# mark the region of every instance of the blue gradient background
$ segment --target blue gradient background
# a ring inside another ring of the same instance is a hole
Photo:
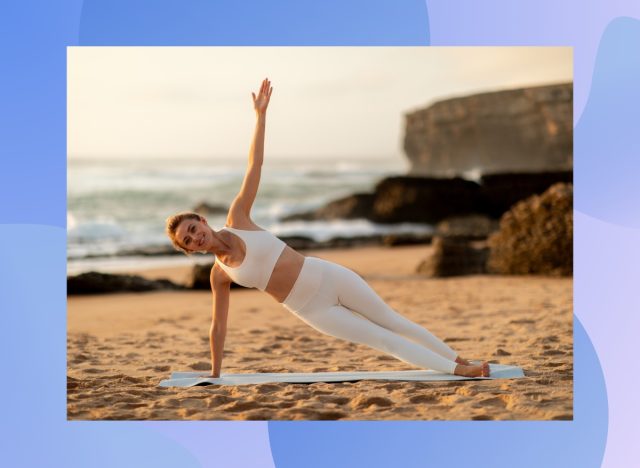
[[[639,186],[632,177],[640,173],[638,131],[640,100],[640,2],[633,0],[552,2],[548,0],[511,2],[497,1],[299,1],[283,2],[235,1],[36,1],[26,0],[0,6],[0,53],[3,63],[0,85],[0,200],[0,241],[5,247],[0,253],[1,341],[4,372],[15,376],[15,382],[48,382],[28,385],[4,384],[0,390],[5,403],[2,444],[3,466],[176,466],[269,467],[330,466],[480,466],[503,467],[526,466],[626,466],[640,414],[636,398],[640,377],[626,371],[640,328],[637,296],[633,293],[640,275]],[[66,422],[66,238],[66,47],[75,45],[568,45],[574,47],[575,191],[575,395],[574,422],[123,422]]]

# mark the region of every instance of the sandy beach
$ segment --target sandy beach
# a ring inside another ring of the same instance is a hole
[[[430,246],[407,246],[325,250],[305,253],[341,263],[361,274],[386,302],[402,314],[441,337],[464,357],[521,366],[527,378],[512,380],[445,382],[398,382],[362,381],[349,383],[275,384],[181,388],[161,388],[156,385],[175,371],[210,371],[208,333],[211,317],[211,292],[201,291],[136,293],[68,297],[68,420],[134,419],[139,420],[567,420],[573,419],[573,279],[530,276],[470,276],[430,280],[414,273],[418,263],[430,253]],[[326,336],[309,327],[266,294],[253,290],[232,290],[222,372],[302,372],[372,370],[407,370],[416,368],[367,347]],[[167,278],[181,283],[188,275],[187,267],[173,267],[134,272],[149,278]]]

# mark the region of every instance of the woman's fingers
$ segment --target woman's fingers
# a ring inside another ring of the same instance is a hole
[[[261,84],[258,96],[256,97],[255,93],[251,92],[253,99],[254,103],[264,98],[265,102],[268,102],[273,90],[273,89],[270,85],[270,81],[266,77]]]

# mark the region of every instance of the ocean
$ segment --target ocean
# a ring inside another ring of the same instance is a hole
[[[176,258],[136,258],[122,254],[129,251],[170,245],[164,233],[165,218],[177,212],[191,210],[201,202],[228,206],[239,190],[246,167],[246,156],[225,160],[177,159],[69,159],[67,194],[68,273],[75,273],[95,269],[105,271],[131,268],[140,264],[161,265],[181,262]],[[357,192],[370,192],[378,181],[387,176],[407,174],[408,164],[400,159],[373,159],[344,161],[328,158],[267,160],[263,166],[260,189],[252,210],[252,218],[257,224],[279,236],[305,236],[321,242],[336,237],[352,237],[391,233],[426,232],[431,226],[414,224],[378,225],[365,220],[309,221],[281,222],[283,216],[317,208],[332,200]],[[215,230],[224,224],[226,215],[206,217]]]

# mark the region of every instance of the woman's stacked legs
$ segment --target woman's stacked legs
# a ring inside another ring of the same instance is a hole
[[[307,257],[299,278],[290,295],[284,302],[288,308],[304,321],[320,332],[353,342],[364,344],[416,366],[453,374],[456,367],[457,353],[423,327],[412,322],[396,312],[383,301],[360,276],[345,267],[313,257]],[[301,291],[309,291],[311,280],[320,283],[310,288],[317,292],[301,301]]]

